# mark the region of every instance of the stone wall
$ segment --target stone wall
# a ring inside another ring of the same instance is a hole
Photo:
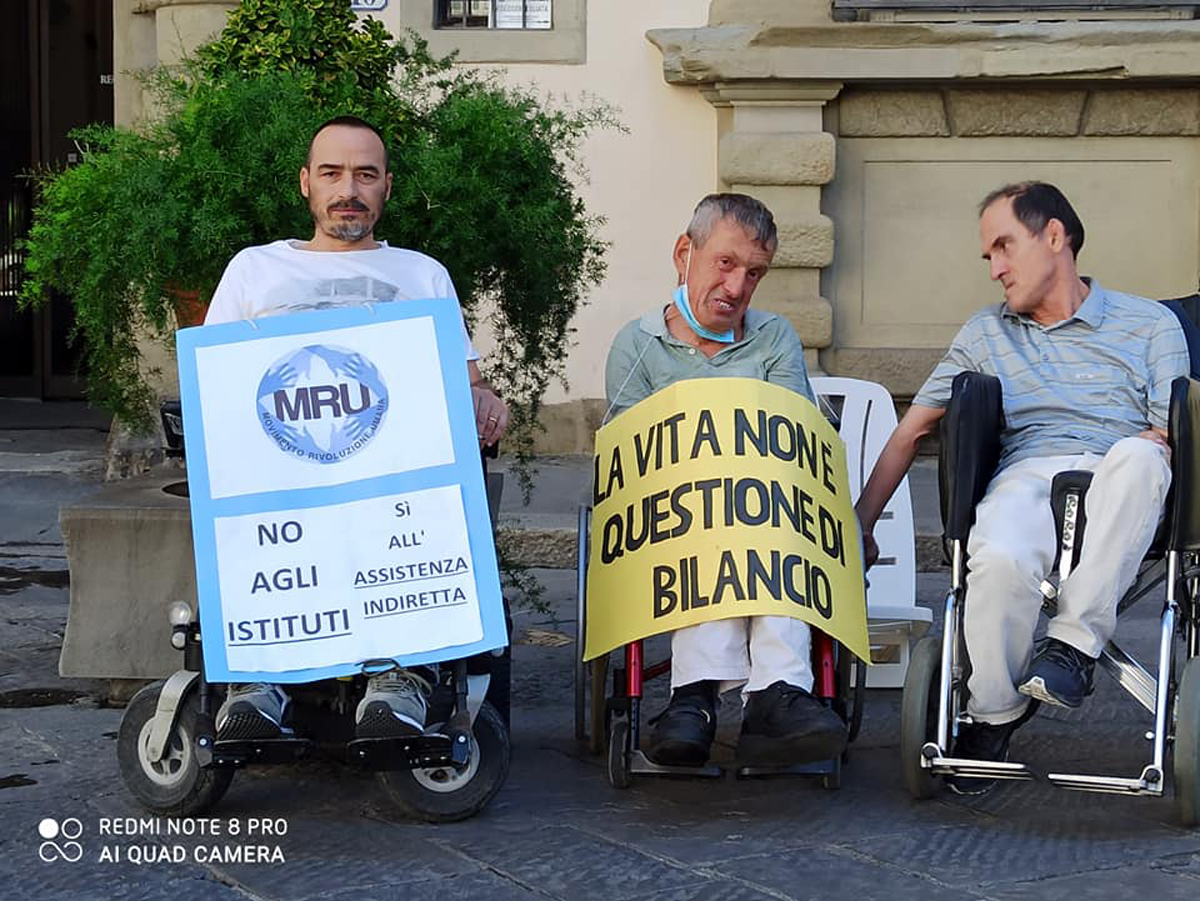
[[[760,291],[764,305],[788,313],[826,371],[881,381],[900,397],[912,394],[969,314],[1002,298],[980,261],[975,206],[987,191],[1007,182],[1036,177],[1058,183],[1073,200],[1089,232],[1080,267],[1111,287],[1160,298],[1194,292],[1200,275],[1200,141],[1200,20],[1073,21],[833,22],[827,2],[768,0],[713,0],[707,29],[660,29],[647,35],[662,51],[664,76],[673,84],[692,85],[718,107],[721,177],[726,183],[775,200],[785,212],[786,245],[780,249],[781,279],[773,272]],[[732,98],[749,96],[779,108],[806,103],[820,108],[822,121],[799,128],[783,113],[745,115]]]
[[[1197,167],[1200,90],[1186,87],[1027,84],[1019,86],[888,88],[848,85],[831,106],[828,126],[837,133],[842,167],[822,200],[839,225],[835,264],[827,271],[824,286],[834,305],[834,340],[822,360],[832,372],[881,381],[903,398],[914,393],[961,322],[979,307],[1002,299],[978,256],[974,206],[987,191],[1007,181],[1038,177],[1060,185],[1078,208],[1089,236],[1079,260],[1082,270],[1114,288],[1159,297],[1192,293],[1200,276],[1195,181]]]
[[[965,89],[950,87],[935,89],[876,89],[858,86],[846,88],[838,98],[838,133],[843,137],[972,137],[1005,136],[1047,137],[1102,136],[1200,136],[1200,89],[1189,87],[1156,88],[1119,88],[1102,86],[1054,89],[1031,86],[1022,88]]]

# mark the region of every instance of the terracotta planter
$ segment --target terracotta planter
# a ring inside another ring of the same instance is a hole
[[[209,305],[201,299],[200,291],[169,287],[173,302],[173,306],[178,328],[202,325]]]

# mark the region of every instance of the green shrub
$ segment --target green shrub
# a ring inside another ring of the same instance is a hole
[[[221,34],[180,71],[156,71],[145,78],[158,115],[136,130],[92,125],[75,133],[83,161],[71,169],[36,174],[39,196],[28,241],[23,301],[37,304],[54,288],[73,298],[85,351],[90,395],[136,428],[150,426],[152,396],[142,376],[136,336],[142,326],[168,338],[173,324],[171,289],[190,289],[208,300],[228,260],[244,246],[311,234],[312,223],[296,182],[311,133],[319,123],[337,114],[358,114],[380,127],[388,141],[394,176],[393,196],[376,230],[380,238],[428,253],[447,265],[469,321],[486,316],[499,343],[484,367],[513,407],[516,430],[507,445],[524,457],[531,446],[538,406],[551,380],[561,377],[570,339],[570,322],[589,288],[605,275],[599,219],[588,215],[572,184],[578,144],[591,129],[618,126],[609,108],[593,100],[576,110],[548,108],[532,91],[504,86],[498,80],[432,57],[418,36],[394,41],[377,21],[357,22],[345,0],[243,0]]]

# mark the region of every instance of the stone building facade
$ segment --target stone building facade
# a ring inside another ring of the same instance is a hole
[[[610,336],[674,286],[668,251],[697,197],[712,189],[742,190],[762,198],[775,211],[782,238],[774,268],[755,296],[757,305],[789,316],[806,344],[812,368],[884,382],[900,399],[912,394],[965,317],[1001,297],[980,260],[975,205],[988,190],[1005,182],[1035,177],[1059,183],[1075,203],[1089,232],[1080,267],[1112,287],[1159,298],[1193,293],[1200,277],[1200,24],[1191,5],[1174,0],[1151,2],[955,0],[818,0],[672,0],[651,4],[605,0],[554,0],[565,30],[552,40],[521,34],[489,46],[471,35],[466,55],[475,62],[504,62],[510,78],[555,93],[587,89],[630,111],[628,135],[599,137],[585,149],[593,180],[581,188],[591,210],[607,217],[613,270],[578,320],[580,338],[569,363],[570,386],[549,397],[544,451],[587,451],[603,406],[602,366]],[[170,59],[218,28],[230,4],[205,0],[115,0],[116,72]],[[132,81],[117,76],[117,121],[136,119],[141,104]],[[404,12],[419,4],[395,1],[374,13],[392,27],[421,23]]]

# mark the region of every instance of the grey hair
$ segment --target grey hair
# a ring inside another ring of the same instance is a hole
[[[686,233],[697,248],[701,248],[711,235],[718,222],[730,218],[743,228],[763,250],[774,254],[778,244],[776,226],[771,212],[762,202],[750,196],[736,193],[716,193],[705,196],[696,207]]]

